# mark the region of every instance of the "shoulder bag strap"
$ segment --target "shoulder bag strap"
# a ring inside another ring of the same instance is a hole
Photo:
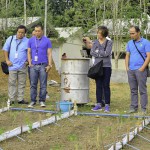
[[[105,51],[107,46],[108,40],[106,40],[106,45],[105,43],[104,51]]]
[[[8,52],[8,57],[10,52],[11,46],[12,41],[13,39],[13,35],[11,38],[9,51]]]
[[[133,42],[137,50],[145,62],[145,59],[141,53],[138,49],[136,45],[134,39]]]

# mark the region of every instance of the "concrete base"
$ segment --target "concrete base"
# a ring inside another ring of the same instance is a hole
[[[128,83],[128,79],[127,72],[125,70],[113,69],[112,72],[111,78],[111,82],[120,83]],[[150,77],[147,78],[147,83],[150,84]]]

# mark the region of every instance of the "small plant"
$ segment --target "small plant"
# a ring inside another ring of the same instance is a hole
[[[62,145],[58,144],[57,144],[53,147],[49,149],[51,150],[62,150]]]
[[[16,112],[9,111],[10,115],[13,119],[12,125],[13,124],[16,122],[16,121],[18,114],[17,110]]]
[[[4,129],[2,128],[0,128],[0,135],[4,133]]]
[[[79,140],[78,139],[77,135],[75,134],[71,134],[68,136],[68,140],[72,142],[75,141]]]
[[[25,121],[29,128],[28,133],[31,133],[32,128],[32,124],[28,117],[27,118],[26,116]]]

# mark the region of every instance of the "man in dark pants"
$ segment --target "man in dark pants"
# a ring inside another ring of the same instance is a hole
[[[125,62],[126,68],[128,75],[128,80],[130,88],[131,96],[131,103],[129,113],[133,113],[137,111],[138,109],[138,88],[140,93],[141,112],[144,114],[146,114],[147,105],[148,101],[147,88],[146,84],[147,80],[147,67],[149,63],[150,59],[150,42],[142,37],[141,38],[140,31],[140,30],[138,26],[131,26],[129,32],[130,32],[130,36],[132,40],[129,41],[127,45]]]
[[[43,36],[43,28],[41,25],[37,25],[36,27],[35,25],[35,35],[37,36],[34,36],[29,39],[28,48],[28,58],[30,70],[30,74],[31,84],[30,93],[31,101],[30,105],[27,106],[31,108],[36,104],[37,91],[37,87],[38,81],[39,78],[40,83],[39,102],[41,107],[45,107],[46,92],[47,86],[47,79],[48,71],[51,69],[52,65],[52,53],[51,49],[52,47],[51,42],[47,37]]]

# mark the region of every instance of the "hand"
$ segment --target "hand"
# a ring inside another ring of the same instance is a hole
[[[50,72],[48,71],[53,67],[51,65],[48,65],[46,68],[45,66],[46,72]]]
[[[126,71],[130,70],[129,69],[129,67],[126,67]]]
[[[28,66],[31,67],[33,66],[30,62]]]
[[[145,68],[144,70],[142,67],[140,68],[139,69],[140,72],[144,72]]]
[[[83,40],[84,43],[86,48],[91,49],[93,45],[93,44],[89,37],[84,37]]]
[[[7,60],[6,62],[8,66],[12,66],[13,65],[11,61]]]
[[[84,43],[90,42],[91,41],[89,37],[85,37],[82,39]]]

